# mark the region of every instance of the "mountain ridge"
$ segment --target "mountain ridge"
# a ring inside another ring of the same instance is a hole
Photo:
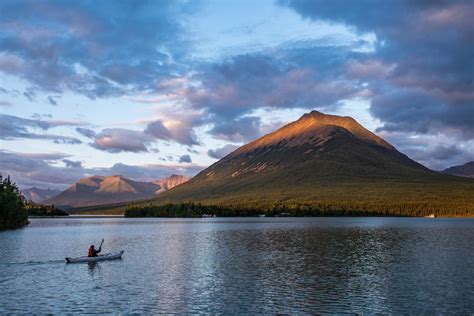
[[[60,207],[82,207],[94,205],[100,205],[148,199],[173,187],[182,183],[189,178],[174,175],[172,186],[167,183],[168,177],[150,182],[142,182],[132,180],[121,175],[105,176],[96,175],[80,179],[66,189],[54,197],[48,199],[42,202],[49,204],[54,204]],[[169,185],[166,187],[159,186],[160,181]]]
[[[400,203],[446,208],[459,202],[459,208],[463,210],[467,207],[474,210],[474,198],[470,198],[468,192],[474,192],[474,182],[440,174],[430,170],[399,151],[393,146],[378,136],[369,131],[352,118],[324,114],[314,111],[304,115],[298,120],[241,147],[202,171],[185,184],[161,194],[152,202],[158,204],[192,202],[208,204],[246,206],[258,209],[260,205],[270,205],[299,203],[329,205],[333,207],[352,207],[379,208],[396,209]]]
[[[61,190],[46,188],[48,189],[44,189],[35,187],[31,187],[20,191],[21,192],[25,199],[29,201],[33,201],[35,203],[39,203],[55,196],[61,192]]]
[[[443,173],[469,178],[474,178],[474,161],[472,161],[464,164],[450,167],[442,171]]]

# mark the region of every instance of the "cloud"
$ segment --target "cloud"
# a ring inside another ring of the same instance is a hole
[[[157,120],[148,124],[145,130],[145,133],[149,134],[159,139],[168,140],[171,138],[171,134],[169,130],[166,128],[161,120]]]
[[[24,96],[31,102],[36,102],[36,93],[32,90],[28,90],[24,92],[23,95]]]
[[[51,96],[48,96],[47,99],[48,102],[52,105],[56,106],[57,104],[56,100]]]
[[[165,165],[161,164],[141,165],[130,165],[118,163],[109,168],[85,168],[78,162],[73,162],[74,166],[68,165],[66,162],[64,167],[56,165],[57,162],[68,160],[69,155],[58,153],[35,153],[29,154],[0,150],[0,169],[3,175],[11,175],[12,179],[22,188],[27,188],[32,186],[36,186],[42,188],[51,188],[64,189],[79,179],[87,176],[96,175],[111,176],[109,175],[120,174],[132,179],[139,181],[150,181],[158,179],[174,174],[180,174],[189,176],[193,176],[205,167],[193,164]]]
[[[442,146],[444,145],[438,145],[432,150],[430,157],[431,155],[434,159],[441,160],[447,160],[462,153],[462,149],[461,151],[456,145]]]
[[[66,167],[73,168],[80,168],[82,167],[82,163],[79,161],[74,161],[67,159],[65,159],[61,160],[65,163]]]
[[[77,127],[76,130],[77,132],[86,137],[91,139],[95,137],[96,135],[95,131],[94,131],[90,129],[81,127]]]
[[[14,181],[21,186],[26,187],[31,186],[50,187],[55,188],[64,187],[66,184],[71,183],[77,179],[78,171],[70,168],[61,168],[53,166],[52,164],[61,160],[69,155],[59,153],[51,154],[44,153],[26,154],[0,150],[0,170],[5,175],[11,175],[13,180]]]
[[[375,34],[376,40],[373,52],[353,57],[347,66],[348,75],[356,81],[364,81],[374,97],[371,104],[371,113],[385,125],[385,129],[404,131],[415,131],[421,133],[437,133],[441,128],[444,132],[457,130],[467,139],[474,139],[474,93],[472,87],[472,75],[474,68],[472,41],[473,31],[469,16],[474,15],[474,3],[470,1],[378,1],[368,0],[355,2],[312,0],[280,0],[279,4],[292,8],[302,16],[315,21],[321,20],[344,24],[362,34]]]
[[[105,151],[112,153],[125,152],[148,152],[147,145],[153,141],[153,137],[140,131],[118,128],[111,128],[109,129],[105,129],[101,132],[95,136],[94,142],[92,143],[92,147],[100,150]]]
[[[433,132],[442,132],[446,134],[454,134],[455,131],[464,138],[470,139],[474,138],[474,106],[466,104],[458,104],[455,111],[450,104],[437,98],[423,90],[413,89],[399,89],[372,97],[372,105],[370,110],[373,115],[385,122],[383,126],[378,129],[378,131],[403,131],[407,132],[411,131],[425,134]]]
[[[161,118],[150,122],[147,125],[144,132],[158,139],[174,141],[183,145],[191,146],[200,144],[194,129],[203,124],[203,119],[201,113],[193,111],[194,110],[180,107],[180,111],[178,112],[174,110],[165,110],[159,109]]]
[[[470,140],[453,144],[453,136],[440,133],[432,135],[428,134],[418,134],[414,132],[392,131],[383,131],[379,134],[385,139],[396,146],[398,150],[406,154],[411,158],[434,170],[443,170],[451,166],[460,165],[472,160],[474,156],[474,140]]]
[[[235,145],[229,144],[226,145],[220,148],[218,148],[214,150],[212,149],[208,150],[207,154],[212,158],[216,159],[220,159],[224,157],[235,150],[236,149],[240,147]]]
[[[44,114],[34,113],[34,114],[30,116],[35,119],[47,118],[51,119],[53,118],[52,114]]]
[[[214,126],[209,132],[216,138],[236,142],[245,142],[253,140],[261,135],[260,134],[261,119],[259,117],[251,116],[243,117],[226,121],[220,121],[216,122]]]
[[[285,56],[279,57],[269,54],[260,54],[237,55],[221,63],[210,66],[198,75],[202,85],[198,88],[190,87],[186,93],[187,100],[191,103],[194,108],[204,109],[217,117],[236,118],[256,108],[263,107],[288,108],[295,107],[312,108],[316,105],[322,107],[331,107],[340,100],[351,96],[357,93],[358,89],[352,82],[329,77],[337,75],[318,68],[323,68],[327,65],[312,65],[315,67],[307,67],[303,64],[303,60],[292,59],[290,64]]]
[[[56,136],[54,136],[54,138],[53,142],[56,144],[82,144],[82,140],[81,142],[79,139],[68,137],[63,137],[59,138]]]
[[[94,98],[146,90],[155,88],[155,83],[164,78],[169,78],[186,67],[180,62],[190,45],[183,35],[183,22],[189,14],[196,11],[198,4],[186,1],[110,1],[106,0],[99,3],[85,2],[39,2],[25,0],[13,2],[0,2],[0,26],[2,33],[0,44],[0,71],[25,79],[41,90],[59,92],[70,90]],[[31,101],[36,100],[33,92],[25,92],[24,96]]]
[[[203,122],[214,125],[210,132],[213,136],[233,141],[245,141],[250,140],[261,134],[259,130],[260,123],[258,117],[252,117],[248,115],[259,108],[281,108],[334,109],[338,107],[341,100],[359,97],[365,88],[351,79],[340,75],[346,70],[340,61],[349,47],[340,47],[337,53],[331,55],[326,48],[316,47],[310,53],[306,48],[298,49],[289,49],[281,48],[271,52],[254,53],[234,56],[221,62],[204,65],[194,75],[193,80],[198,81],[200,85],[192,85],[184,88],[181,96],[190,108],[202,112]]]
[[[83,124],[77,122],[54,120],[29,119],[8,115],[0,114],[0,139],[10,140],[13,139],[42,139],[51,140],[56,143],[75,144],[79,144],[82,142],[75,138],[66,136],[50,134],[39,134],[31,131],[30,129],[44,131],[54,127],[63,126],[75,126]]]
[[[190,155],[187,154],[185,155],[180,156],[179,161],[181,163],[192,163],[192,161]]]
[[[0,101],[0,107],[10,107],[13,105],[9,102],[7,101]]]

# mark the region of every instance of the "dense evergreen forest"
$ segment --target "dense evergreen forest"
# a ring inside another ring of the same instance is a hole
[[[53,205],[45,205],[30,203],[26,203],[25,206],[29,216],[68,216],[69,214],[57,208]]]
[[[26,210],[25,203],[15,183],[11,182],[10,177],[3,178],[0,174],[0,230],[10,229],[14,229],[22,227],[28,224],[28,211]]]
[[[25,200],[15,183],[12,182],[9,176],[4,179],[0,174],[0,230],[20,228],[28,224],[28,216],[68,216],[67,213],[58,209],[52,205],[45,205],[37,204]]]
[[[379,204],[359,203],[355,202],[352,204],[324,203],[306,204],[301,203],[283,204],[259,204],[217,205],[207,205],[199,203],[185,203],[156,205],[152,204],[146,205],[131,205],[126,208],[125,213],[125,217],[201,217],[209,215],[226,217],[227,216],[257,216],[261,215],[270,216],[413,216],[418,217],[433,214],[437,216],[471,216],[472,214],[468,208],[464,209],[453,209],[439,208],[435,209],[431,206],[423,204],[410,203],[390,204]]]

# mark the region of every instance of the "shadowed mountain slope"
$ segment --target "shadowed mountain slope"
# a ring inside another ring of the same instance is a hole
[[[453,166],[444,170],[443,173],[459,176],[463,177],[474,178],[474,160],[463,165],[455,166]]]
[[[42,189],[40,188],[32,187],[21,191],[26,200],[31,201],[38,203],[53,197],[57,195],[61,192],[60,190],[52,189]]]

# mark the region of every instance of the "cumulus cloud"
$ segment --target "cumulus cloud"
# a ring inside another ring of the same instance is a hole
[[[186,96],[189,102],[196,108],[201,108],[218,117],[237,118],[241,115],[260,107],[290,108],[294,107],[311,108],[317,105],[321,107],[331,107],[340,100],[356,94],[358,90],[354,83],[343,79],[330,78],[331,74],[319,72],[325,65],[312,65],[315,67],[306,67],[301,60],[293,59],[289,65],[288,60],[278,58],[272,55],[260,54],[247,54],[236,56],[219,64],[213,65],[200,74],[202,86],[197,88],[193,87],[188,89]],[[337,76],[336,70],[332,76]],[[296,64],[301,61],[301,65]]]
[[[94,148],[112,153],[125,152],[148,152],[147,145],[153,141],[153,137],[142,132],[138,131],[120,128],[113,128],[109,129],[105,129],[101,132],[95,136],[94,142],[91,144]]]
[[[373,115],[381,119],[384,125],[377,130],[398,131],[403,131],[407,132],[411,131],[425,134],[433,132],[436,133],[442,132],[446,134],[452,134],[452,132],[456,132],[464,138],[470,139],[474,138],[474,105],[462,104],[457,104],[455,111],[450,104],[437,98],[431,94],[423,90],[415,89],[398,89],[372,97],[372,105],[370,110]]]
[[[200,113],[195,112],[189,109],[185,109],[181,108],[179,112],[169,111],[160,111],[161,118],[148,123],[144,131],[146,133],[158,139],[173,141],[185,145],[191,146],[200,144],[194,129],[203,124],[203,119]]]
[[[212,149],[208,150],[207,154],[212,158],[216,159],[220,159],[224,157],[235,150],[236,149],[240,147],[235,145],[229,144],[226,145],[220,148]]]
[[[469,18],[474,12],[474,3],[470,1],[411,1],[383,2],[368,0],[355,2],[311,0],[281,0],[280,3],[293,9],[304,17],[314,20],[322,20],[341,23],[354,28],[361,33],[374,33],[377,37],[375,51],[369,54],[358,56],[348,66],[348,74],[355,79],[365,80],[374,95],[371,106],[371,113],[384,123],[387,129],[413,131],[425,133],[436,133],[439,128],[447,130],[459,130],[470,139],[474,138],[474,94],[472,88],[472,75],[474,67],[472,41],[473,28]]]
[[[161,120],[157,120],[148,124],[145,130],[145,133],[149,134],[159,139],[168,140],[171,138],[171,134],[169,130],[166,128]]]
[[[284,108],[333,109],[339,106],[341,100],[359,96],[364,89],[362,85],[339,75],[344,68],[339,61],[345,53],[342,47],[337,54],[330,55],[325,48],[315,48],[311,53],[304,50],[288,50],[282,49],[269,53],[257,53],[238,55],[220,62],[203,66],[195,75],[194,79],[199,81],[200,85],[187,87],[183,92],[182,96],[190,107],[203,112],[204,121],[215,126],[209,132],[216,137],[233,141],[247,141],[259,135],[259,118],[249,116],[257,108]],[[309,61],[309,54],[313,55],[314,60]]]
[[[188,154],[180,156],[179,161],[181,163],[192,163],[192,161],[190,155],[186,155]]]
[[[162,79],[171,77],[182,68],[179,62],[189,45],[181,35],[184,31],[182,21],[198,4],[181,1],[174,2],[170,1],[103,1],[99,3],[79,2],[51,2],[39,3],[30,1],[0,2],[0,27],[3,31],[0,46],[0,71],[22,77],[42,90],[60,92],[68,90],[83,94],[92,98],[156,88],[156,83]],[[34,92],[25,92],[24,96],[31,101],[36,101]]]
[[[251,116],[246,116],[240,118],[224,121],[220,121],[216,122],[210,132],[213,136],[217,138],[235,142],[244,142],[253,140],[259,136],[260,136],[261,119],[259,117]]]
[[[456,165],[460,165],[472,160],[474,156],[474,140],[470,140],[453,144],[453,137],[441,133],[432,135],[428,134],[418,134],[414,132],[383,131],[379,134],[391,143],[397,145],[397,149],[406,154],[411,158],[434,170],[442,170],[448,167]]]

